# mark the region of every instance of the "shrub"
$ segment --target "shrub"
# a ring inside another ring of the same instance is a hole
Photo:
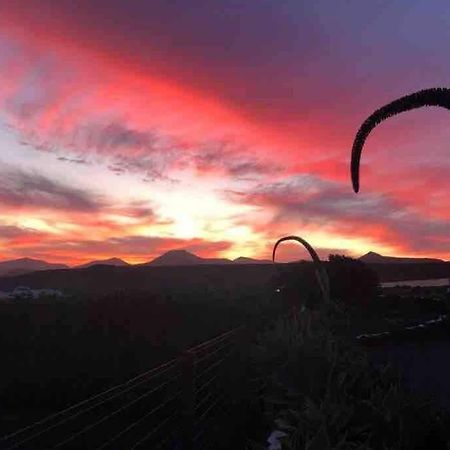
[[[322,323],[316,323],[314,333],[309,335],[302,326],[302,321],[290,316],[278,320],[272,328],[260,336],[258,348],[260,352],[253,357],[265,373],[268,385],[264,397],[264,412],[271,425],[267,434],[276,429],[287,435],[280,439],[283,449],[415,449],[424,448],[445,449],[450,441],[449,414],[406,389],[399,375],[389,366],[373,366],[363,351],[330,330],[329,325],[338,320],[341,313],[322,309]],[[257,443],[253,448],[263,448]],[[307,310],[300,314],[312,314]]]
[[[289,309],[294,308],[300,308],[303,306],[310,308],[316,308],[321,303],[321,299],[319,287],[315,273],[315,269],[312,263],[307,262],[298,264],[286,264],[284,267],[279,269],[279,273],[276,279],[275,285],[279,291],[279,297],[284,306]]]
[[[379,292],[379,281],[376,273],[363,262],[346,256],[331,254],[327,266],[327,270],[330,278],[331,294],[331,299],[339,300],[350,306],[366,305],[374,300]]]

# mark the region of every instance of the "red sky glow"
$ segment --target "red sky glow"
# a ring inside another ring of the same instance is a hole
[[[396,117],[377,128],[368,139],[362,165],[362,193],[353,194],[349,174],[350,149],[359,124],[375,109],[398,96],[427,87],[450,86],[450,60],[444,56],[450,35],[450,5],[446,2],[346,2],[337,12],[331,0],[314,2],[290,1],[158,2],[82,1],[42,1],[0,2],[0,259],[31,257],[73,265],[115,256],[132,263],[145,262],[170,249],[183,248],[205,257],[270,257],[274,242],[285,234],[307,238],[322,257],[334,252],[358,256],[370,250],[392,255],[431,256],[450,259],[450,178],[450,124],[448,111],[436,109],[420,110]],[[280,249],[281,261],[304,256],[300,247],[287,244]]]

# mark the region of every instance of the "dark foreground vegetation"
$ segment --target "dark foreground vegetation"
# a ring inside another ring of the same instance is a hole
[[[269,281],[279,271],[271,264],[201,265],[180,267],[172,266],[166,267],[150,266],[124,267],[101,265],[80,269],[45,270],[20,275],[0,277],[0,291],[9,291],[18,286],[27,286],[34,289],[52,288],[80,295],[92,294],[97,295],[102,295],[120,290],[132,290],[138,288],[156,294],[166,293],[175,291],[190,292],[206,286],[216,291],[224,291],[238,287],[247,288],[260,286]],[[421,262],[417,263],[366,263],[366,266],[375,272],[380,282],[425,279],[450,278],[450,262]],[[310,261],[285,265],[302,267],[311,265]]]
[[[43,298],[36,302],[7,302],[0,304],[1,349],[3,361],[0,377],[1,414],[0,425],[2,433],[8,432],[108,388],[175,356],[187,348],[237,325],[246,324],[253,332],[250,342],[242,351],[238,366],[229,375],[247,373],[249,378],[262,380],[262,389],[253,390],[240,380],[236,380],[236,397],[230,396],[229,401],[235,417],[242,425],[229,431],[224,420],[221,433],[237,432],[233,448],[268,448],[265,442],[270,434],[286,448],[299,449],[369,449],[448,448],[450,424],[448,414],[425,400],[419,393],[408,390],[400,373],[379,363],[375,364],[366,350],[355,338],[358,333],[401,329],[407,324],[448,312],[445,292],[440,288],[405,290],[381,290],[375,273],[362,262],[332,254],[327,269],[330,279],[332,304],[322,305],[311,264],[289,264],[273,269],[270,277],[260,275],[268,268],[254,268],[254,278],[240,274],[238,278],[220,278],[220,268],[190,268],[193,275],[186,289],[175,277],[171,285],[165,280],[164,296],[149,290],[123,290],[101,295],[94,293],[73,295],[65,299]],[[441,327],[445,334],[448,327],[444,322]]]
[[[267,386],[260,403],[261,421],[272,434],[273,449],[419,449],[425,448],[442,449],[447,448],[450,441],[450,414],[406,387],[399,373],[391,367],[373,365],[365,351],[343,338],[340,332],[349,318],[343,313],[331,309],[322,309],[310,328],[306,327],[311,312],[306,310],[297,314],[279,318],[273,326],[260,335],[253,358],[260,364],[261,372],[267,374]],[[267,433],[263,438],[255,439],[247,448],[256,450],[266,448]]]
[[[152,290],[119,290],[103,295],[88,293],[59,298],[43,297],[38,300],[0,301],[0,318],[2,366],[0,373],[0,432],[11,431],[128,379],[176,356],[186,349],[240,324],[277,316],[283,307],[275,297],[275,280],[259,278],[259,282],[250,277],[220,278],[220,271],[213,269],[208,282],[201,282],[208,276],[201,272],[182,283],[182,276],[173,277],[172,283],[158,295]]]

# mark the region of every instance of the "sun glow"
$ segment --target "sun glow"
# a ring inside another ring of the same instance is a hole
[[[364,58],[364,45],[357,46],[351,34],[341,34],[341,23],[323,12],[322,19],[329,22],[325,32],[318,27],[309,51],[305,51],[303,39],[293,39],[288,22],[274,40],[267,33],[265,20],[258,28],[260,13],[272,21],[283,8],[242,11],[242,20],[251,20],[251,26],[240,36],[242,45],[203,46],[196,41],[199,28],[210,43],[235,37],[234,21],[224,20],[206,5],[193,23],[191,15],[182,15],[183,26],[176,20],[164,20],[165,35],[158,36],[159,8],[149,1],[133,14],[123,14],[118,2],[87,2],[75,10],[61,2],[41,1],[37,9],[32,2],[0,2],[0,234],[2,255],[46,256],[68,262],[117,256],[142,262],[161,251],[189,245],[204,256],[269,258],[272,244],[282,235],[299,234],[323,254],[329,250],[357,256],[370,250],[385,254],[450,255],[447,213],[450,209],[447,144],[450,132],[444,112],[410,114],[380,127],[368,143],[365,173],[367,196],[352,197],[348,168],[351,143],[363,115],[379,106],[379,100],[404,89],[405,78],[411,86],[422,86],[424,71],[407,72],[415,57],[408,41],[392,39],[397,33],[389,14],[377,12],[380,50],[380,59]],[[436,56],[444,41],[425,29],[413,38]],[[437,57],[429,78],[445,85],[449,61]],[[292,7],[296,34],[310,17]],[[340,50],[330,54],[322,47],[333,34]],[[375,74],[360,95],[352,95],[367,73]],[[344,14],[349,30],[358,25],[355,14]],[[354,67],[339,76],[333,74],[341,67]],[[126,11],[139,2],[122,2]],[[265,65],[262,75],[260,62],[273,60],[274,64]],[[119,25],[122,19],[130,21],[126,28]],[[403,17],[410,22],[416,13]],[[387,82],[375,83],[378,75]],[[173,47],[179,40],[187,45]],[[354,68],[355,57],[362,63]],[[197,27],[204,20],[207,27]]]
[[[308,233],[308,242],[313,243],[315,248],[320,248],[338,250],[354,256],[358,256],[369,251],[376,251],[383,254],[389,254],[393,252],[392,246],[387,246],[373,240],[368,237],[358,237],[356,236],[351,238],[340,236],[326,232],[318,231],[312,231]]]
[[[51,225],[46,221],[42,219],[34,217],[19,217],[17,220],[17,224],[21,227],[32,230],[54,234],[61,234],[64,230],[60,230],[56,225]]]

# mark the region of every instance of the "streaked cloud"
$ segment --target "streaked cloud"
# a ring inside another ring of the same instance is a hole
[[[79,0],[74,10],[72,1],[26,0],[0,5],[0,168],[2,173],[0,225],[11,244],[0,249],[10,255],[36,251],[64,262],[83,259],[89,252],[105,258],[113,247],[138,261],[143,256],[140,245],[151,248],[150,235],[176,247],[195,238],[205,251],[218,256],[240,255],[268,257],[272,243],[280,234],[309,233],[323,251],[340,249],[355,253],[369,249],[407,254],[450,256],[447,234],[449,219],[449,118],[443,111],[413,112],[378,128],[368,142],[362,171],[365,195],[352,196],[349,182],[348,163],[351,141],[361,121],[375,108],[400,95],[425,87],[447,84],[450,64],[445,55],[450,7],[444,0],[433,2],[346,2],[337,9],[331,0],[311,2],[289,0],[193,2]],[[23,143],[18,150],[9,148],[12,140]],[[207,242],[224,242],[223,246],[209,246]],[[22,230],[35,230],[26,238]]]
[[[51,180],[43,176],[36,173],[27,172],[15,169],[0,171],[0,177],[2,181],[0,188],[0,202],[4,205],[11,207],[35,208],[91,212],[94,212],[102,208],[103,204],[102,200],[91,193],[86,192],[81,189],[74,188],[66,185],[62,182]]]
[[[188,240],[172,238],[140,236],[123,236],[119,237],[112,237],[102,240],[77,239],[67,241],[54,238],[43,239],[39,242],[25,242],[16,248],[16,256],[31,256],[36,258],[49,259],[57,261],[63,260],[67,261],[67,253],[71,255],[70,263],[74,265],[86,262],[92,259],[113,257],[119,255],[127,261],[138,263],[148,262],[163,253],[174,248],[182,248],[205,257],[217,256],[231,247],[232,243],[224,241],[211,242],[198,239],[188,239]]]

